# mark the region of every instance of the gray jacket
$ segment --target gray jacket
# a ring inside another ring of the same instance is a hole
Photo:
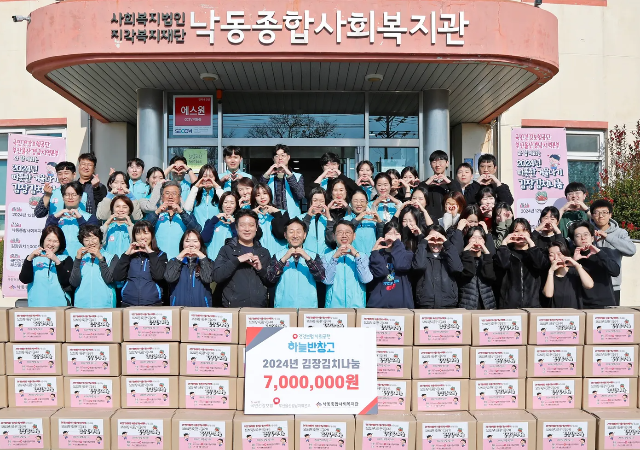
[[[609,223],[610,227],[606,230],[607,236],[604,240],[600,240],[596,242],[596,246],[600,248],[606,248],[611,249],[619,266],[622,267],[622,256],[633,256],[636,252],[635,244],[633,243],[626,230],[620,228],[615,220],[610,219]],[[614,291],[620,290],[621,286],[622,272],[616,277],[612,277],[612,282]],[[593,224],[597,231],[597,225]]]

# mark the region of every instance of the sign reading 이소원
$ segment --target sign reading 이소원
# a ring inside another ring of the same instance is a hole
[[[268,328],[248,327],[247,332],[246,359],[245,414],[376,414],[378,409],[378,399],[376,369],[376,331],[372,328],[317,329],[313,328]]]
[[[512,133],[512,151],[514,182],[514,212],[516,217],[526,218],[531,223],[538,223],[541,210],[548,206],[555,206],[559,208],[565,203],[564,189],[568,183],[568,169],[566,139],[566,130],[562,128],[513,128]]]

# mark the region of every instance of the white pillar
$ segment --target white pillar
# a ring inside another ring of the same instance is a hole
[[[423,124],[424,136],[422,136],[424,153],[425,167],[429,177],[432,172],[428,163],[429,157],[432,152],[438,150],[443,150],[451,159],[450,148],[449,105],[449,91],[445,89],[432,89],[422,92],[423,98]]]
[[[137,154],[145,163],[145,168],[150,168],[156,166],[162,168],[164,159],[164,134],[163,99],[163,90],[148,88],[141,88],[137,90]]]

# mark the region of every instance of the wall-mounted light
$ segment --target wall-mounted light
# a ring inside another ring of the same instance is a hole
[[[383,81],[384,77],[382,74],[368,74],[365,76],[365,80],[369,82],[379,82]]]
[[[201,73],[200,76],[201,80],[206,81],[214,82],[219,80],[219,76],[217,74],[209,73]]]

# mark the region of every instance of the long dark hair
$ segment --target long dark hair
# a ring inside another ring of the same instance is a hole
[[[255,208],[259,206],[257,202],[256,197],[258,194],[260,189],[263,189],[269,196],[269,201],[268,205],[273,207],[273,194],[270,188],[267,184],[263,183],[258,183],[254,188],[251,194],[251,208]]]
[[[179,246],[179,252],[182,252],[184,249],[184,241],[186,240],[187,236],[191,234],[195,234],[200,244],[200,251],[204,254],[206,255],[207,251],[205,244],[202,238],[200,233],[196,230],[195,229],[192,229],[185,231],[180,241]]]
[[[412,215],[422,235],[426,236],[427,226],[426,222],[421,210],[414,206],[409,205],[402,209],[398,218],[398,223],[403,242],[408,250],[415,252],[417,249],[419,241],[419,236],[414,235],[409,228],[402,225],[402,221],[405,215],[410,214]]]
[[[135,242],[136,238],[136,234],[142,231],[148,231],[152,236],[150,248],[155,252],[159,252],[159,250],[155,236],[155,230],[151,223],[145,220],[140,220],[134,224],[132,231],[132,237]]]
[[[219,177],[217,171],[213,166],[209,164],[205,164],[200,168],[196,182],[193,183],[192,186],[196,183],[203,178],[206,171],[210,170],[213,174],[214,181],[218,184],[220,184]],[[198,190],[195,200],[194,206],[198,206],[202,201],[203,196],[204,188],[200,187]],[[219,199],[215,191],[215,188],[212,188],[214,194],[211,199],[212,206],[219,203]]]

